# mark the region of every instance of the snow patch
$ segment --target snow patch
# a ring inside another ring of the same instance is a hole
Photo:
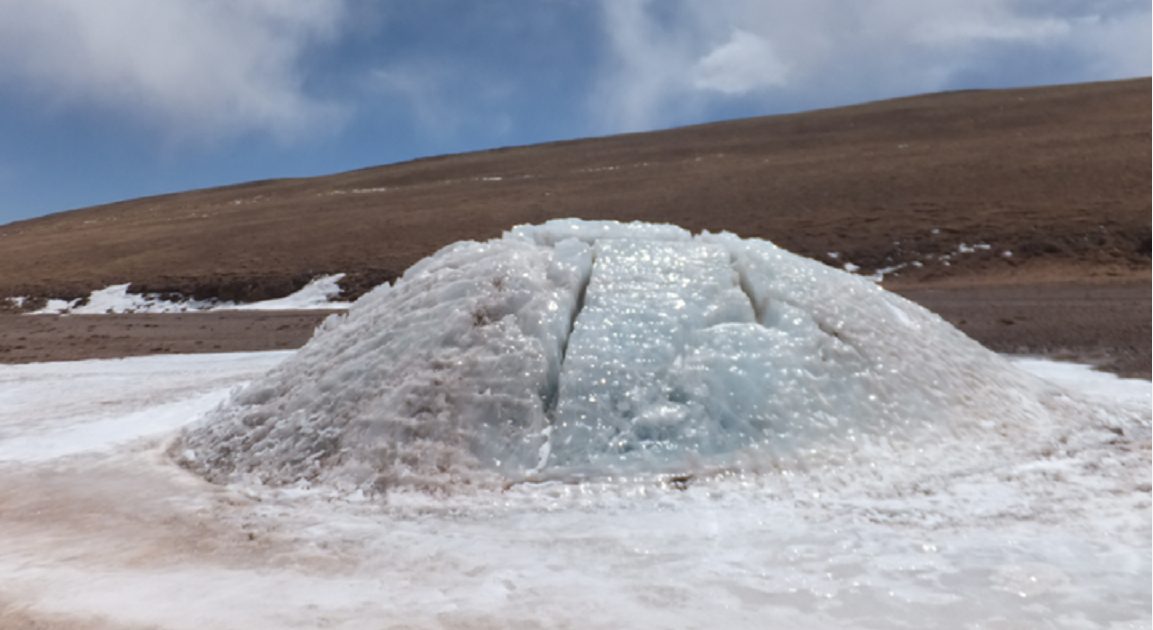
[[[320,277],[315,279],[298,291],[286,297],[264,301],[245,304],[228,303],[219,305],[210,310],[303,310],[345,308],[349,307],[351,303],[336,301],[341,291],[338,283],[346,274],[340,273]]]
[[[332,301],[341,293],[338,282],[346,274],[335,274],[317,278],[297,292],[283,298],[245,304],[212,300],[194,300],[174,301],[166,300],[155,294],[142,295],[129,292],[130,283],[115,285],[91,292],[87,300],[70,300],[50,299],[45,306],[30,314],[107,314],[130,313],[165,313],[199,311],[244,310],[289,310],[340,309],[349,307],[349,302]],[[9,298],[21,306],[26,298]]]
[[[75,454],[102,450],[143,437],[171,432],[226,400],[231,390],[272,367],[292,353],[287,351],[269,352],[136,357],[123,359],[0,365],[0,461],[37,462]]]

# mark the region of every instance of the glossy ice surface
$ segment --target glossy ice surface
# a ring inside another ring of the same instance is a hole
[[[395,286],[381,286],[358,301],[346,316],[334,316],[301,351],[188,430],[173,451],[183,464],[218,482],[245,478],[276,485],[319,481],[349,490],[382,491],[398,487],[445,489],[551,479],[589,479],[615,475],[690,474],[712,470],[759,469],[789,465],[815,449],[855,449],[872,441],[909,438],[925,431],[984,431],[1034,422],[1056,404],[1059,394],[972,341],[936,316],[864,279],[784,251],[770,243],[723,234],[693,235],[675,226],[565,220],[515,228],[498,240],[456,243],[412,267]]]

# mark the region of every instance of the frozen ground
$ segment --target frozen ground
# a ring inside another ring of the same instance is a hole
[[[768,471],[657,483],[614,478],[593,484],[526,483],[505,491],[439,500],[417,493],[391,495],[387,505],[315,491],[213,487],[165,459],[161,450],[176,428],[226,397],[230,389],[267,371],[291,353],[176,356],[0,367],[0,626],[66,628],[620,628],[1151,628],[1149,384],[1046,361],[1017,361],[1023,368],[1069,390],[1069,399],[1088,412],[1085,421],[959,437],[943,429],[921,439],[876,443],[860,450],[814,449],[804,459]]]

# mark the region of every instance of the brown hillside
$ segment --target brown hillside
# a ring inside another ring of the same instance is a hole
[[[127,201],[0,226],[0,296],[26,295],[75,298],[107,285],[132,281],[134,289],[255,300],[285,294],[319,273],[350,272],[349,296],[403,272],[411,264],[454,240],[491,238],[513,225],[564,217],[671,222],[693,230],[728,230],[746,237],[765,237],[789,249],[837,264],[847,259],[867,269],[917,262],[886,281],[897,286],[944,286],[955,283],[1148,278],[1150,250],[1150,79],[1041,88],[935,94],[799,114],[740,120],[661,131],[431,158],[323,177],[269,181]],[[961,243],[989,245],[968,254],[955,253]]]

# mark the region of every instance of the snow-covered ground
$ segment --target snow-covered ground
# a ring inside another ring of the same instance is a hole
[[[162,447],[178,428],[226,398],[231,389],[267,371],[293,353],[270,353],[171,356],[0,367],[0,626],[37,622],[87,628],[610,628],[1150,628],[1151,620],[1149,381],[1122,380],[1075,365],[1019,359],[1017,365],[1068,390],[1070,398],[1101,412],[1085,424],[1053,426],[1050,432],[960,437],[943,429],[924,439],[882,444],[858,452],[813,448],[806,459],[778,469],[665,483],[619,479],[582,484],[522,484],[500,492],[441,498],[416,493],[391,495],[388,504],[314,491],[214,487],[165,458]]]

